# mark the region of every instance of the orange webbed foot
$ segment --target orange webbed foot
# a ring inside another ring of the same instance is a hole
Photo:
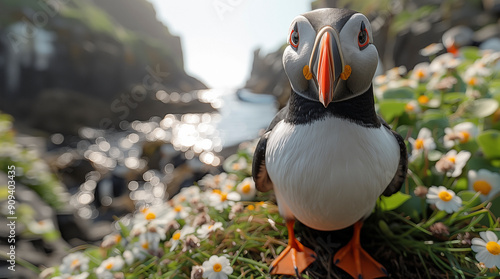
[[[375,260],[361,247],[359,238],[362,225],[362,221],[355,224],[353,237],[350,242],[336,253],[334,257],[334,263],[339,267],[348,273],[354,278],[359,279],[369,279],[389,276],[387,270],[379,263]]]
[[[289,221],[285,221],[287,226],[289,235],[289,241],[288,245],[281,253],[272,263],[270,267],[270,274],[294,275],[298,277],[310,264],[316,260],[316,256],[315,252],[311,249],[302,245],[299,241],[295,238],[293,230],[294,221],[293,220]]]

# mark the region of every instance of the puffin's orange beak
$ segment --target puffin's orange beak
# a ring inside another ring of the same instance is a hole
[[[320,30],[316,38],[309,64],[309,67],[316,83],[319,95],[319,100],[326,108],[329,103],[333,101],[335,97],[335,88],[336,88],[343,69],[343,61],[337,32],[331,27],[327,26]]]
[[[319,58],[317,74],[317,79],[320,101],[326,108],[333,98],[333,85],[335,82],[335,70],[333,66],[333,61],[332,48],[330,43],[331,39],[330,33],[326,32],[321,36]]]
[[[455,42],[453,40],[453,43],[449,46],[446,48],[448,52],[453,54],[456,58],[458,55],[459,51],[458,47],[457,47]]]

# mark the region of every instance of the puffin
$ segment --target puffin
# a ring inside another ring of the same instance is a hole
[[[387,270],[367,253],[360,245],[360,232],[364,219],[370,215],[381,195],[389,196],[399,191],[406,178],[407,168],[407,153],[404,139],[392,129],[376,112],[373,92],[372,81],[378,62],[378,52],[373,43],[372,29],[369,20],[361,13],[349,9],[325,8],[307,12],[296,17],[291,23],[282,61],[292,89],[287,105],[279,111],[257,143],[252,166],[252,176],[259,192],[274,191],[280,214],[284,219],[288,233],[288,245],[270,265],[270,274],[300,275],[316,258],[315,252],[298,241],[294,233],[295,220],[315,230],[330,231],[339,230],[353,226],[353,236],[349,243],[336,252],[333,260],[335,264],[355,278],[374,278],[388,276]]]

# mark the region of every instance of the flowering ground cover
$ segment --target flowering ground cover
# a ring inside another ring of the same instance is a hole
[[[362,235],[362,241],[375,258],[385,265],[394,278],[459,278],[494,277],[499,275],[500,261],[499,221],[500,211],[500,112],[499,108],[500,94],[500,53],[485,51],[470,47],[461,49],[459,56],[445,54],[438,56],[428,52],[431,62],[419,64],[410,73],[402,68],[395,68],[375,78],[374,83],[378,111],[390,125],[406,139],[409,153],[409,174],[405,184],[399,193],[379,200],[373,214],[366,220]],[[224,162],[224,172],[207,176],[190,187],[184,188],[169,201],[140,208],[133,215],[117,218],[118,230],[104,239],[99,247],[77,247],[57,266],[43,270],[40,276],[44,278],[269,278],[268,265],[286,246],[287,232],[271,194],[258,193],[250,176],[254,143],[244,143],[238,152]],[[303,274],[303,278],[346,277],[332,265],[332,253],[349,238],[349,229],[338,232],[314,232],[298,224],[298,236],[318,254],[318,260]]]

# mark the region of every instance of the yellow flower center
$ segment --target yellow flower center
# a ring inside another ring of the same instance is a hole
[[[219,184],[221,182],[221,178],[220,175],[216,175],[214,178],[214,180],[215,184]]]
[[[213,265],[213,270],[216,272],[220,272],[222,269],[222,265],[219,263],[217,263]]]
[[[113,263],[110,263],[105,266],[105,267],[107,270],[111,270],[113,267]]]
[[[80,266],[80,263],[78,259],[76,259],[72,261],[70,266],[72,267],[70,268],[74,268],[78,266],[79,264]]]
[[[493,241],[489,241],[486,245],[486,248],[491,254],[496,255],[500,254],[500,244],[497,244],[499,243]]]
[[[481,192],[481,194],[486,195],[488,195],[492,188],[491,184],[488,182],[484,180],[478,180],[473,183],[473,189],[477,192]]]
[[[425,96],[426,95],[422,95],[417,98],[419,99],[417,99],[420,104],[427,104],[429,101],[429,97]]]
[[[251,185],[250,184],[247,184],[243,185],[242,189],[241,189],[243,193],[247,194],[250,193],[251,189]]]
[[[422,139],[416,139],[415,142],[415,149],[419,150],[424,148],[424,140]]]
[[[420,70],[417,70],[416,74],[419,80],[420,79],[421,79],[425,77],[425,73],[422,69],[418,69]]]
[[[142,248],[146,250],[149,249],[149,243],[148,242],[144,242],[141,246]]]
[[[173,240],[179,240],[181,235],[178,231],[177,233],[175,233],[172,237]]]
[[[405,110],[408,111],[413,111],[415,110],[415,106],[409,103],[408,102],[405,106]]]
[[[477,79],[476,77],[472,77],[468,80],[468,84],[471,86],[472,86],[476,85],[478,80]]]
[[[151,220],[156,219],[156,215],[152,212],[148,212],[145,217],[146,220]]]
[[[227,193],[222,193],[220,194],[221,198],[220,198],[222,202],[226,201],[227,199]]]
[[[115,237],[115,238],[116,243],[118,243],[122,240],[122,236],[119,234],[118,233]]]
[[[255,206],[251,204],[247,206],[247,208],[250,212],[251,211],[255,210]]]
[[[460,139],[460,143],[464,143],[468,142],[470,137],[470,133],[466,131],[461,131],[460,134],[461,135]]]
[[[447,158],[451,163],[455,164],[456,160],[457,159],[453,156],[451,156]]]
[[[177,212],[181,212],[182,210],[182,206],[180,205],[178,205],[174,207],[174,210]]]
[[[215,189],[214,188],[213,193],[220,194],[221,194],[221,190],[217,189]]]
[[[241,168],[240,164],[238,163],[234,163],[233,165],[233,169],[236,170],[240,170]]]
[[[446,202],[450,201],[453,197],[448,191],[441,191],[438,195],[438,197],[442,200]]]

